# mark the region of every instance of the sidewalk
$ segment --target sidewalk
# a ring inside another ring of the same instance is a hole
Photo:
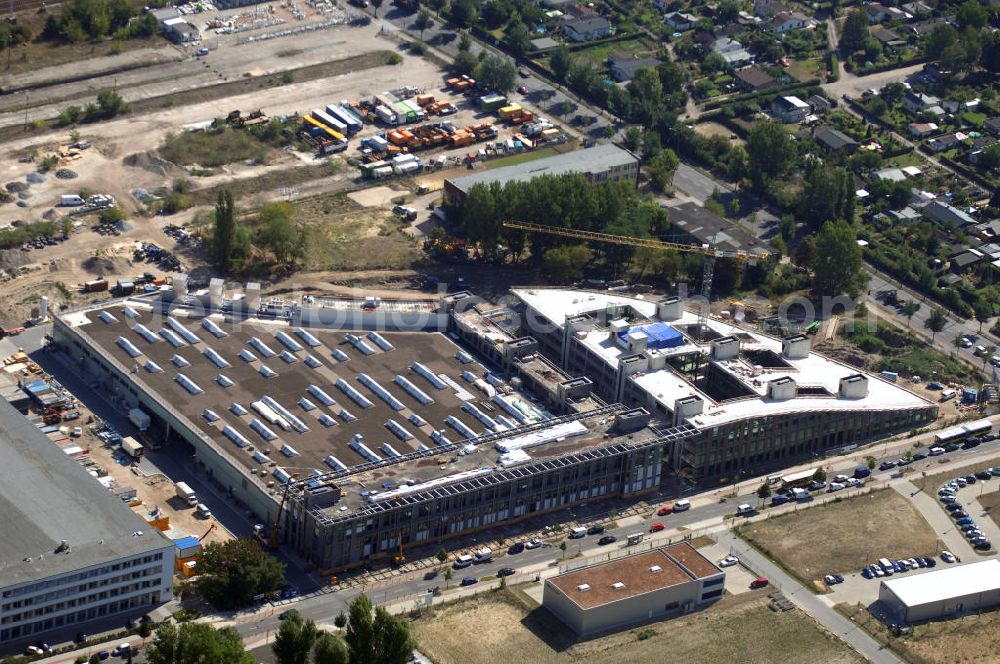
[[[974,553],[971,546],[955,525],[941,505],[933,496],[918,490],[910,481],[900,481],[892,484],[892,488],[911,502],[942,541],[948,550],[960,557],[970,556]]]

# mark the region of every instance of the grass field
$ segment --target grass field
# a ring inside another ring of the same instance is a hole
[[[237,130],[226,127],[219,131],[190,132],[184,131],[174,134],[168,134],[164,144],[159,151],[163,158],[180,165],[189,165],[196,164],[203,168],[212,168],[240,161],[244,161],[252,159],[259,163],[267,158],[271,150],[248,132],[243,130]]]
[[[321,270],[346,269],[398,268],[408,267],[423,254],[413,239],[403,233],[401,222],[387,210],[379,208],[363,208],[342,194],[318,196],[296,202],[293,218],[297,225],[306,229],[306,264],[308,268]]]
[[[513,662],[530,662],[534,664],[603,664],[607,662],[627,662],[631,664],[659,664],[666,661],[679,661],[688,664],[717,664],[721,662],[784,663],[791,659],[818,664],[846,664],[863,661],[845,645],[818,627],[809,617],[797,610],[779,614],[768,609],[766,597],[750,595],[726,599],[704,611],[576,644],[571,633],[546,611],[514,591],[479,595],[435,611],[433,616],[420,618],[411,624],[420,649],[437,664],[509,664]],[[643,641],[637,636],[645,631]]]
[[[588,59],[600,66],[606,65],[608,57],[611,53],[619,51],[641,57],[651,57],[655,50],[644,40],[640,38],[635,38],[616,42],[600,44],[589,48],[582,49],[574,53],[574,54]]]
[[[898,558],[920,555],[934,555],[940,550],[936,535],[918,511],[905,499],[893,490],[880,490],[859,496],[752,523],[738,529],[739,534],[764,552],[805,583],[809,584],[832,572],[845,573],[858,570],[864,565],[881,557]]]
[[[871,616],[866,607],[838,605],[837,610],[849,617],[871,634],[881,643],[885,643],[907,661],[916,664],[997,664],[1000,660],[1000,613],[996,611],[956,618],[914,626],[912,634],[893,639],[884,624]]]

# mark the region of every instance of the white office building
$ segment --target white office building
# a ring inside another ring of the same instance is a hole
[[[158,530],[151,528],[4,400],[0,400],[0,537],[0,649],[9,650],[20,644],[46,640],[49,632],[87,631],[89,623],[112,620],[118,624],[153,610],[172,598],[173,546]]]

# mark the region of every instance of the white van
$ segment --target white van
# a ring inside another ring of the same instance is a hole
[[[940,447],[932,447],[928,452],[929,456],[937,456],[945,454],[946,450]]]
[[[475,561],[477,564],[487,562],[491,560],[493,556],[493,551],[489,548],[484,548],[475,552]]]
[[[473,556],[467,554],[463,554],[458,557],[453,564],[453,568],[460,569],[468,567],[473,564],[475,560]]]
[[[691,506],[690,501],[686,499],[683,499],[676,502],[673,506],[673,512],[678,512],[687,511]]]
[[[575,527],[571,529],[569,537],[571,539],[576,539],[585,537],[587,533],[587,529],[583,527]]]
[[[752,515],[754,511],[751,505],[747,504],[741,504],[737,506],[736,515],[739,516],[747,516]]]
[[[212,513],[206,505],[202,503],[198,503],[196,507],[196,514],[202,518],[209,519],[212,517]]]
[[[955,398],[958,392],[954,389],[947,389],[942,391],[940,397],[940,401],[947,401]]]
[[[884,571],[887,571],[893,569],[893,565],[887,558],[883,558],[878,561],[879,566],[881,566]]]

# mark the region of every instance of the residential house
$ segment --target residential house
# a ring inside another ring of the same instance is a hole
[[[733,75],[738,85],[743,92],[755,92],[769,88],[776,85],[776,80],[769,74],[759,67],[753,66],[735,71]]]
[[[815,113],[822,113],[828,111],[833,107],[833,103],[829,100],[821,95],[813,94],[806,100]]]
[[[1000,116],[989,118],[983,123],[983,129],[988,132],[994,135],[1000,135]]]
[[[781,0],[754,0],[754,16],[764,19],[768,19],[780,13],[788,11]]]
[[[907,206],[899,210],[888,211],[886,214],[889,218],[897,223],[912,223],[918,221],[922,215],[911,207]]]
[[[777,14],[764,25],[765,29],[771,33],[779,37],[792,30],[806,28],[811,26],[811,22],[808,17],[798,12],[790,12],[786,11]]]
[[[986,256],[981,252],[975,249],[967,248],[950,257],[950,270],[958,275],[963,273],[976,264],[985,260]]]
[[[906,44],[906,41],[902,39],[892,31],[881,26],[870,29],[870,35],[882,44],[884,47],[895,48]]]
[[[933,8],[923,2],[918,0],[919,1],[905,3],[900,6],[902,10],[911,16],[911,20],[916,20],[918,16],[925,16],[929,15],[933,12]]]
[[[923,213],[926,217],[944,224],[957,228],[962,228],[976,224],[975,219],[965,212],[947,203],[938,200],[934,200],[927,204],[923,209]]]
[[[869,24],[873,25],[878,24],[884,21],[888,18],[887,8],[881,4],[875,3],[870,3],[865,9],[867,13]]]
[[[875,180],[885,180],[895,182],[904,182],[907,178],[906,174],[899,168],[885,168],[871,174],[870,179]]]
[[[778,96],[772,102],[770,109],[772,115],[778,119],[785,123],[798,123],[805,119],[811,109],[809,104],[794,96]]]
[[[970,232],[981,239],[985,242],[990,242],[1000,240],[1000,219],[996,219],[979,224],[973,229],[969,229]]]
[[[849,136],[838,130],[828,126],[819,126],[813,133],[813,138],[821,147],[830,152],[841,152],[852,153],[856,151],[858,147],[859,143]]]
[[[913,137],[922,138],[931,135],[937,131],[939,127],[936,123],[910,123],[908,126],[908,131]]]
[[[698,22],[698,18],[690,14],[679,12],[672,12],[664,16],[664,22],[676,32],[684,32],[694,28]]]
[[[998,140],[991,136],[980,136],[973,140],[968,152],[967,159],[971,164],[977,164],[980,156],[987,150],[997,144]]]
[[[613,79],[618,82],[626,82],[632,79],[638,69],[647,68],[654,68],[662,62],[654,58],[637,58],[628,53],[616,52],[609,55],[609,67],[610,73]]]
[[[611,35],[611,25],[609,21],[603,17],[599,16],[590,16],[566,21],[562,24],[564,33],[569,40],[575,42],[582,42],[605,38]]]
[[[934,96],[916,92],[908,92],[904,97],[902,101],[903,108],[912,113],[916,113],[943,114],[943,110],[940,106],[940,99]],[[941,113],[934,113],[932,109],[939,109]]]
[[[957,132],[947,134],[928,139],[926,143],[929,149],[936,153],[943,152],[954,148],[960,145],[962,141],[966,139],[966,135]]]
[[[720,54],[723,58],[726,64],[727,68],[736,68],[745,66],[753,63],[754,57],[741,43],[728,37],[724,37],[716,40],[712,45],[712,51]]]

